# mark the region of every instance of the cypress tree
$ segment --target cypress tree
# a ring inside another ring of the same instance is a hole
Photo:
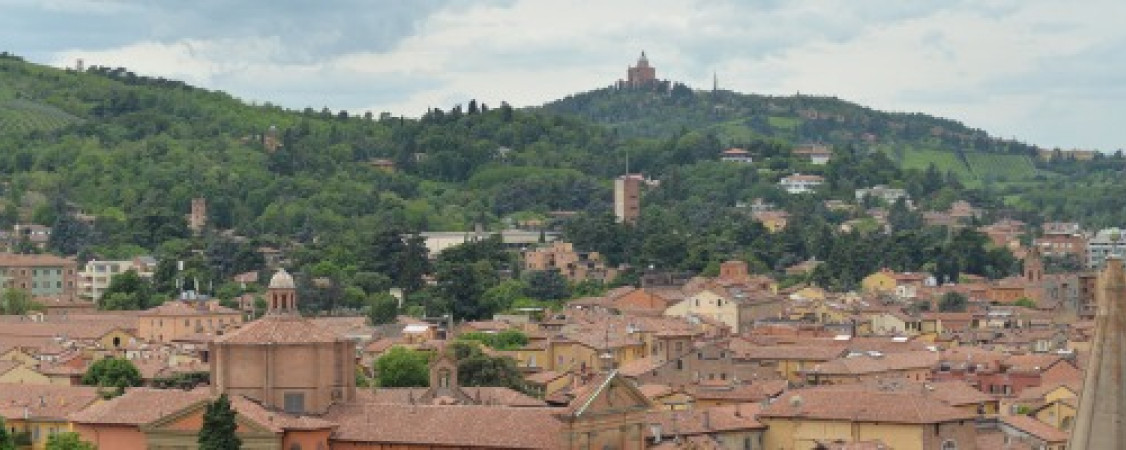
[[[237,425],[235,419],[235,414],[226,395],[222,394],[214,401],[208,404],[206,409],[198,439],[199,450],[237,450],[241,448],[241,441],[236,434]]]

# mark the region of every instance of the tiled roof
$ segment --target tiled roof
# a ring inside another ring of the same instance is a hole
[[[296,315],[268,314],[261,318],[246,324],[235,330],[216,339],[216,343],[259,344],[290,344],[335,342],[342,341],[342,337],[323,328],[317,326],[307,319]]]
[[[112,331],[121,327],[113,323],[85,322],[76,322],[63,324],[51,322],[24,322],[22,323],[7,323],[0,327],[0,341],[5,340],[10,336],[15,337],[45,337],[49,338],[60,337],[82,340],[97,339]]]
[[[1008,439],[1004,433],[999,431],[988,431],[982,430],[977,433],[976,438],[977,449],[1000,450],[1033,450],[1033,447],[1029,443]]]
[[[937,365],[938,361],[938,353],[924,350],[886,354],[876,357],[866,354],[858,356],[835,359],[818,365],[813,371],[824,374],[837,375],[858,375],[905,370],[928,369]]]
[[[138,315],[145,316],[185,316],[208,315],[232,315],[239,316],[243,312],[215,304],[210,304],[204,303],[200,305],[192,305],[187,302],[178,300],[173,300],[143,311]]]
[[[672,411],[668,410],[648,412],[647,423],[660,427],[649,427],[650,438],[653,434],[659,428],[662,437],[669,438],[676,436],[683,436],[756,430],[761,430],[766,427],[756,420],[755,415],[760,411],[760,406],[756,402],[737,405],[689,410]]]
[[[147,388],[128,389],[124,395],[99,403],[71,415],[70,420],[76,423],[130,425],[142,425],[151,423],[167,415],[180,410],[192,404],[209,398],[209,390],[205,388],[188,391],[180,390],[163,390]]]
[[[917,424],[930,424],[974,419],[974,414],[954,408],[934,397],[921,394],[894,392],[882,392],[867,390],[848,390],[817,388],[790,390],[762,411],[759,418],[772,417],[801,418],[829,420]]]
[[[24,254],[0,253],[0,267],[35,267],[75,265],[76,261],[72,259],[64,258],[48,254]]]
[[[506,387],[461,387],[462,391],[475,401],[479,400],[483,405],[495,405],[515,407],[542,407],[548,405],[542,401]],[[420,398],[427,390],[423,388],[416,389],[408,388],[378,388],[373,391],[364,389],[357,390],[357,403],[390,404],[407,405],[411,404],[412,393],[415,399]]]
[[[763,401],[776,395],[780,392],[777,382],[757,382],[750,384],[732,384],[721,386],[711,386],[691,385],[687,386],[687,392],[696,399],[719,400],[730,402],[735,401],[747,403]],[[786,381],[782,381],[783,386]]]
[[[1011,415],[1002,417],[1002,420],[1005,425],[1015,428],[1031,435],[1040,440],[1050,443],[1057,443],[1066,442],[1069,437],[1069,433],[1060,430],[1036,419],[1032,417],[1024,415]]]
[[[561,424],[555,415],[561,411],[557,408],[519,408],[463,405],[449,406],[429,406],[367,403],[334,406],[324,418],[340,424],[333,436],[333,441],[427,445],[434,446],[538,449],[557,448]]]
[[[337,426],[334,422],[311,416],[296,416],[276,411],[267,410],[258,403],[239,395],[230,397],[231,406],[238,414],[277,433],[281,433],[287,430],[319,430],[335,428]]]
[[[66,420],[67,416],[86,407],[98,399],[97,388],[86,386],[20,384],[0,384],[0,416],[9,419],[23,418],[25,414],[29,417],[47,420]]]

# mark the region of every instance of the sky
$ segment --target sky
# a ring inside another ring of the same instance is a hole
[[[72,68],[79,58],[87,65],[120,66],[140,74],[178,79],[206,88],[225,91],[245,101],[297,108],[384,112],[416,118],[431,107],[449,108],[473,99],[492,105],[534,106],[569,95],[612,85],[645,50],[659,78],[682,82],[697,89],[711,89],[714,73],[723,89],[767,95],[830,95],[885,111],[920,112],[954,119],[994,135],[1048,147],[1114,150],[1126,147],[1126,35],[1126,1],[1088,0],[1080,3],[1051,0],[867,0],[831,1],[797,0],[601,0],[404,0],[248,1],[0,0],[0,48],[41,64]]]

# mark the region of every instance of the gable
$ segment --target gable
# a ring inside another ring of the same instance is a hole
[[[25,364],[34,364],[38,362],[35,357],[25,352],[19,348],[13,348],[1,354],[0,355],[0,360],[16,361]]]
[[[620,308],[624,306],[630,306],[639,308],[664,309],[668,307],[668,302],[664,299],[654,294],[643,289],[637,289],[621,297],[615,301],[615,305]]]
[[[202,401],[193,404],[179,411],[175,411],[142,428],[146,432],[189,432],[196,433],[202,428],[204,415],[208,401]],[[249,419],[236,411],[236,434],[249,434],[272,433],[270,429]]]
[[[1045,395],[1045,401],[1048,403],[1054,402],[1061,399],[1078,398],[1078,395],[1069,388],[1065,386],[1061,386],[1052,390]]]
[[[620,414],[624,412],[649,410],[653,405],[650,400],[632,384],[614,372],[593,393],[586,401],[579,405],[574,415],[579,418],[597,417],[603,415]]]
[[[8,371],[0,374],[0,383],[27,384],[50,384],[50,378],[42,373],[36,371],[25,365],[21,364]]]

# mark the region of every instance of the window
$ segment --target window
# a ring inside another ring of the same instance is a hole
[[[951,440],[946,440],[942,442],[941,450],[957,450],[957,445],[955,441]]]
[[[292,414],[300,414],[304,413],[304,394],[302,393],[288,392],[284,394],[284,412]]]

